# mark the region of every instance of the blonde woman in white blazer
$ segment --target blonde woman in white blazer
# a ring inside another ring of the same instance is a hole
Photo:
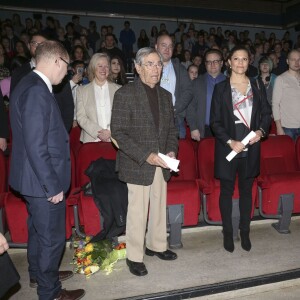
[[[90,84],[78,87],[76,96],[77,106],[77,110],[76,115],[78,124],[82,128],[80,139],[83,143],[101,141],[106,142],[110,142],[111,133],[110,128],[111,113],[113,102],[114,94],[121,86],[109,81],[108,77],[110,72],[110,59],[108,55],[104,53],[95,53],[91,59],[88,68],[88,73]]]

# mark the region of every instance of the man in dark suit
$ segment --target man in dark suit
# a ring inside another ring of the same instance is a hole
[[[200,138],[212,136],[212,133],[209,124],[210,111],[211,103],[212,96],[215,84],[216,84],[226,79],[225,75],[221,73],[221,69],[223,65],[223,61],[222,54],[219,50],[215,49],[209,49],[205,54],[204,60],[207,72],[201,75],[192,82],[193,100],[189,105],[187,109],[186,116],[187,122],[190,128],[191,132],[191,138],[197,141],[200,141]]]
[[[146,242],[146,249],[145,254],[151,256],[155,255],[163,260],[173,260],[178,257],[175,253],[167,249],[166,212],[166,181],[170,179],[170,172],[164,160],[158,156],[159,152],[174,158],[177,151],[177,133],[174,123],[172,100],[171,94],[158,85],[163,64],[162,59],[156,50],[149,48],[141,48],[136,55],[135,66],[140,78],[134,82],[124,86],[115,93],[113,106],[111,123],[112,137],[119,148],[117,159],[117,168],[120,180],[126,182],[128,187],[128,209],[126,226],[127,264],[131,273],[138,276],[142,276],[148,273],[143,261],[144,251],[144,245]],[[148,226],[145,243],[145,234],[148,220]],[[148,210],[150,202],[150,211]]]
[[[73,124],[74,112],[74,105],[71,87],[67,76],[65,76],[61,83],[53,87],[56,100],[60,109],[63,120],[68,133],[71,129]],[[24,64],[20,67],[14,70],[12,74],[11,82],[10,95],[16,86],[24,76],[31,72],[36,66],[35,52],[38,45],[39,45],[48,39],[44,34],[36,34],[31,37],[29,45],[30,51],[32,57],[30,61]]]
[[[178,59],[171,59],[173,54],[173,50],[174,46],[171,37],[167,34],[162,34],[157,38],[157,42],[154,48],[160,53],[163,58],[163,62],[164,64],[162,77],[159,85],[168,91],[172,94],[172,100],[174,108],[175,122],[179,130],[179,138],[184,139],[186,135],[184,120],[187,108],[192,99],[192,88],[191,81],[185,68]]]
[[[13,142],[9,181],[10,186],[25,198],[29,214],[28,223],[28,257],[30,278],[32,283],[37,282],[37,290],[40,300],[67,299],[80,299],[84,294],[84,290],[67,291],[61,289],[61,284],[59,280],[59,265],[65,245],[65,201],[64,194],[68,191],[70,183],[70,154],[68,133],[65,129],[58,106],[52,92],[52,85],[58,85],[66,74],[69,57],[67,51],[59,42],[51,41],[45,41],[36,48],[36,68],[21,80],[12,93],[10,101],[10,116],[13,138]]]

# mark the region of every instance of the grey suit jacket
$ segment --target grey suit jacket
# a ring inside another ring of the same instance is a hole
[[[200,136],[204,138],[205,130],[206,107],[207,87],[207,78],[205,74],[201,74],[199,77],[192,81],[192,88],[193,98],[187,109],[186,114],[186,119],[191,131],[198,129],[200,132]]]
[[[145,89],[140,79],[126,85],[119,89],[115,94],[112,113],[111,126],[112,136],[118,144],[119,148],[116,167],[119,174],[119,179],[128,183],[140,185],[148,185],[152,184],[156,167],[147,163],[146,161],[148,157],[152,152],[156,153],[160,152],[164,154],[168,153],[172,151],[177,153],[178,140],[177,139],[177,131],[174,125],[173,107],[170,93],[158,85],[156,87],[158,95],[159,113],[159,131],[156,129]],[[170,171],[163,169],[164,177],[166,181],[170,178]]]
[[[180,62],[178,59],[172,59],[172,62],[174,69],[176,77],[175,96],[176,99],[175,103],[174,114],[175,112],[175,117],[182,119],[185,117],[185,113],[186,109],[192,100],[192,88],[191,81],[185,68]]]
[[[90,84],[78,87],[76,96],[77,106],[76,116],[79,124],[82,129],[80,139],[83,143],[94,142],[97,138],[98,131],[102,129],[99,125],[98,121],[95,96],[94,89],[94,80]],[[113,102],[114,94],[121,86],[114,83],[108,82],[108,86],[111,105],[112,108]]]

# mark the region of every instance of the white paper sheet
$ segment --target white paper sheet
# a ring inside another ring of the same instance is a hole
[[[178,172],[179,171],[178,166],[180,162],[179,160],[172,158],[161,153],[158,153],[158,156],[164,160],[170,169],[171,170],[175,172]]]
[[[252,131],[241,141],[245,146],[248,145],[248,144],[250,140],[251,139],[257,135],[254,133],[256,132]],[[227,160],[230,161],[238,154],[236,152],[232,150],[226,157]]]

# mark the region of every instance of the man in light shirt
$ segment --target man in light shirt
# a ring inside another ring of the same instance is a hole
[[[287,57],[287,61],[289,68],[286,72],[277,77],[274,85],[272,103],[273,115],[278,135],[290,135],[295,141],[300,134],[300,65],[300,51],[295,49],[290,52]]]

